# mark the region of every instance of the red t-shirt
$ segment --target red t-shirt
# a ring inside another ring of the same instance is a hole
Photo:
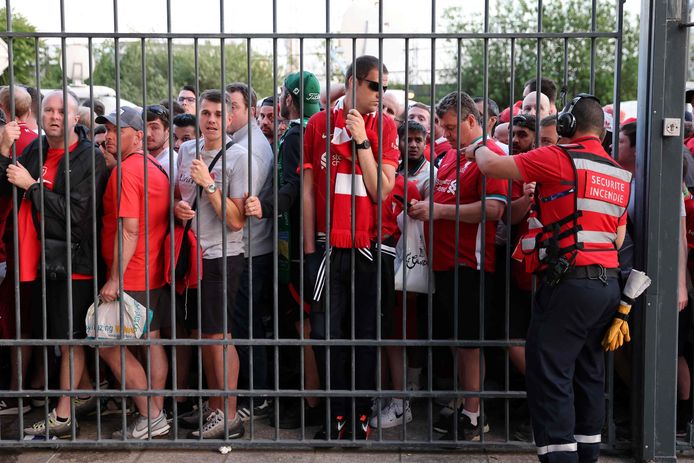
[[[402,232],[397,223],[397,219],[404,207],[399,198],[405,199],[404,188],[404,175],[397,175],[393,189],[387,199],[382,203],[383,207],[382,218],[382,237],[392,236],[396,243],[400,238]],[[421,200],[415,179],[413,179],[407,182],[407,202],[414,200]],[[396,200],[395,196],[400,196]]]
[[[551,188],[560,187],[563,180],[573,181],[575,177],[572,162],[561,148],[555,145],[535,149],[525,153],[514,155],[513,158],[525,182],[538,181],[538,187],[547,186]],[[580,150],[609,158],[605,152],[599,139],[595,137],[583,137],[572,141],[583,146]],[[608,268],[618,268],[617,251],[609,262],[593,262],[590,251],[587,253],[578,249],[576,255],[575,265],[580,266],[596,263],[600,263]],[[562,211],[557,208],[548,208],[543,213],[541,220],[544,225],[558,221],[574,211]],[[627,214],[625,213],[617,219],[617,226],[625,225]]]
[[[32,141],[38,137],[37,133],[28,128],[25,123],[19,123],[20,134],[19,138],[15,142],[17,155],[19,156],[24,150]]]
[[[461,154],[459,179],[460,189],[460,205],[481,201],[483,184],[486,183],[486,200],[494,200],[507,204],[508,180],[484,178],[476,163],[465,159]],[[434,246],[429,254],[432,258],[434,271],[444,271],[453,269],[455,265],[455,232],[456,220],[434,220]],[[476,269],[481,269],[481,239],[483,231],[481,223],[467,223],[459,220],[459,230],[458,263]],[[433,193],[434,202],[440,204],[456,204],[457,177],[456,170],[457,150],[450,150],[442,160],[439,166]],[[495,254],[495,238],[497,221],[487,220],[485,226],[484,271],[494,272]],[[501,157],[506,155],[493,140],[488,139],[486,146]],[[426,223],[424,229],[428,235],[428,227]]]
[[[32,202],[28,199],[22,199],[20,203],[18,215],[19,259],[20,281],[25,282],[33,281],[37,278],[41,252],[41,245],[33,219],[32,212]],[[43,165],[42,177],[44,187],[48,190],[52,190],[60,162],[64,155],[64,149],[48,149],[46,159]],[[85,280],[92,279],[93,275],[73,274],[72,280]],[[73,151],[79,142],[75,142],[73,145],[69,146],[69,152]]]
[[[102,251],[109,274],[114,260],[114,244],[118,227],[118,218],[139,218],[139,236],[136,249],[124,272],[124,290],[129,291],[146,291],[145,264],[145,239],[148,238],[149,254],[149,289],[156,289],[164,286],[164,267],[163,250],[164,240],[169,228],[169,182],[167,176],[155,165],[156,161],[151,155],[147,161],[148,183],[145,192],[143,161],[142,152],[135,152],[121,162],[122,175],[122,184],[120,210],[118,210],[117,177],[117,168],[112,171],[108,181],[103,203]],[[148,235],[145,234],[145,195],[148,200]]]
[[[0,197],[0,262],[6,261],[6,250],[5,243],[3,238],[5,234],[6,223],[11,213],[12,207],[12,201],[11,197]],[[20,136],[15,143],[17,156],[21,155],[23,151],[38,135],[30,129],[29,129],[25,123],[19,123],[20,132]]]
[[[304,134],[304,169],[313,169],[313,176],[316,220],[315,229],[316,233],[326,233],[326,192],[327,172],[326,139],[332,138],[333,124],[331,124],[331,134],[326,136],[326,111],[320,111],[312,116],[308,122]],[[380,144],[382,148],[382,161],[384,165],[389,164],[397,168],[400,155],[398,144],[397,131],[394,121],[389,117],[383,117],[382,140]],[[331,176],[335,177],[340,159],[338,154],[331,153]],[[371,229],[371,239],[375,239],[377,235],[377,223]],[[378,213],[377,204],[373,203],[374,214]],[[374,158],[378,160],[378,151],[374,151]]]

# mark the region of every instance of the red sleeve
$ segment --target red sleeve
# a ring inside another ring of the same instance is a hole
[[[122,172],[122,182],[120,206],[119,213],[119,217],[128,218],[140,218],[140,207],[142,192],[142,180],[138,174],[125,167]]]
[[[627,217],[628,215],[626,211],[619,219],[618,222],[618,226],[625,226],[627,223]]]
[[[486,178],[486,199],[494,199],[506,203],[508,199],[508,179],[495,179],[488,176]],[[492,150],[497,156],[506,156],[505,152],[491,139],[487,139],[486,146]],[[480,181],[479,194],[480,192],[480,198],[482,193],[481,183]]]
[[[569,175],[571,168],[568,160],[560,149],[554,146],[543,147],[524,153],[512,156],[519,170],[524,181],[527,183],[535,181],[542,183],[556,183],[567,177],[573,177],[573,174]]]

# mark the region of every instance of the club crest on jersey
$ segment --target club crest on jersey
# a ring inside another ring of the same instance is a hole
[[[333,153],[331,155],[331,166],[333,167],[337,167],[337,166],[341,160],[341,156],[339,154]],[[321,154],[321,168],[325,170],[326,168],[326,153]]]

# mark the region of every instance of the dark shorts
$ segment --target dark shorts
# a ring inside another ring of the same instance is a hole
[[[147,291],[126,291],[130,296],[145,307],[149,307],[152,311],[152,318],[150,322],[148,332],[159,331],[162,325],[169,326],[168,320],[170,320],[170,308],[162,303],[166,300],[168,303],[168,298],[162,298],[163,288],[149,289],[149,306],[147,299]]]
[[[435,272],[435,297],[433,311],[433,321],[434,339],[481,340],[480,323],[480,271],[475,269],[461,266],[458,271],[457,285],[458,289],[458,305],[454,308],[454,298],[456,283],[453,270]],[[485,315],[491,300],[492,273],[485,273]],[[455,319],[457,312],[457,325]]]
[[[186,289],[182,294],[174,293],[174,298],[175,304],[172,319],[171,286],[167,284],[159,290],[160,294],[158,310],[161,316],[160,321],[161,325],[160,328],[164,330],[173,329],[175,327],[180,337],[181,329],[185,332],[189,331],[188,321],[187,306],[189,299],[197,297],[197,293],[195,289]],[[170,331],[167,331],[167,337]],[[175,320],[175,324],[171,320]]]
[[[224,333],[225,317],[223,298],[223,291],[226,284],[226,333],[232,333],[232,319],[241,275],[244,269],[244,255],[226,256],[226,282],[222,276],[224,258],[208,259],[203,259],[203,271],[199,289],[200,293],[200,306],[198,311],[197,295],[195,291],[188,291],[186,313],[187,311],[187,325],[193,330],[199,330],[205,334],[219,334]]]
[[[72,306],[70,311],[67,304],[68,296],[68,287],[67,280],[45,280],[46,308],[45,312],[46,328],[46,339],[70,339],[70,332],[73,339],[84,339],[86,336],[85,319],[87,311],[94,301],[94,289],[93,280],[73,280],[71,285],[72,295]],[[34,281],[32,285],[32,294],[37,296],[31,299],[32,335],[33,339],[44,339],[44,318],[41,294],[42,289],[40,281]],[[70,320],[72,320],[72,327],[70,330]]]
[[[381,327],[382,337],[387,337],[393,332],[394,326],[397,322],[398,318],[396,318],[394,312],[396,303],[395,280],[394,262],[395,256],[382,251],[381,256]]]

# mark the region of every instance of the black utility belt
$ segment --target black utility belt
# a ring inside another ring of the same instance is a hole
[[[562,279],[582,279],[603,280],[607,278],[619,278],[619,268],[605,268],[597,263],[585,266],[574,266],[567,270],[562,277]]]

